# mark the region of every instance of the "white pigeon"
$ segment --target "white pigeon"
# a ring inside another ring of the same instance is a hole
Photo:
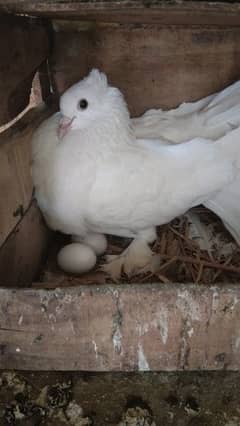
[[[216,142],[198,138],[178,145],[158,144],[150,140],[137,141],[132,128],[127,106],[119,89],[109,86],[105,74],[93,69],[87,77],[67,90],[60,99],[60,113],[55,114],[43,123],[36,132],[33,139],[33,179],[38,203],[50,227],[61,232],[72,235],[83,241],[89,234],[111,234],[134,239],[121,255],[108,257],[104,269],[113,277],[118,277],[123,269],[129,275],[138,271],[149,263],[152,255],[149,245],[156,239],[156,226],[167,223],[199,203],[211,203],[240,178],[240,128],[230,131]]]

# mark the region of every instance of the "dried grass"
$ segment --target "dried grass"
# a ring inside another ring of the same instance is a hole
[[[158,237],[152,248],[158,262],[158,267],[154,273],[147,273],[135,276],[130,279],[123,274],[121,278],[121,283],[131,284],[135,282],[144,283],[156,282],[163,283],[188,283],[192,282],[200,284],[231,283],[240,282],[240,249],[217,217],[206,209],[202,207],[194,210],[198,215],[202,223],[213,230],[213,234],[218,237],[214,241],[211,252],[200,249],[199,244],[190,237],[190,224],[187,217],[183,216],[176,219],[169,224],[162,226],[158,228]],[[81,276],[76,277],[67,275],[60,271],[56,264],[56,254],[59,248],[59,241],[53,247],[46,265],[42,272],[40,287],[51,288],[56,287],[56,282],[59,287],[64,286],[71,286],[83,284],[95,284],[99,285],[111,282],[109,278],[102,272],[97,269]],[[114,237],[109,237],[108,254],[119,254],[129,244],[130,240]],[[219,246],[230,245],[234,248],[228,253],[223,255],[219,251]],[[99,262],[104,263],[104,256]],[[217,240],[220,243],[218,248]]]

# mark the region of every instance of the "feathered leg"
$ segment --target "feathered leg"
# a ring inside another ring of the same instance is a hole
[[[114,280],[118,280],[123,272],[129,277],[136,275],[144,271],[145,272],[151,270],[152,272],[152,267],[153,253],[149,246],[149,244],[155,241],[156,237],[156,232],[154,228],[144,230],[138,234],[138,235],[123,252],[119,255],[110,255],[106,256],[107,263],[100,268],[106,273]]]

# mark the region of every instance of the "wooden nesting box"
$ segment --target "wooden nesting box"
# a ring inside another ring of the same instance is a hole
[[[11,127],[0,134],[0,350],[0,368],[49,370],[47,369],[102,371],[225,369],[240,369],[240,285],[207,286],[175,284],[124,285],[64,287],[51,290],[37,289],[32,283],[38,279],[38,271],[47,249],[49,233],[32,198],[32,186],[30,169],[32,133],[39,123],[52,112],[48,102],[85,75],[94,66],[106,72],[111,82],[122,90],[126,97],[132,115],[138,115],[150,107],[173,107],[184,101],[192,101],[221,89],[240,77],[240,5],[217,2],[205,2],[117,1],[57,1],[0,0],[0,95],[0,124],[4,125],[28,106],[33,77],[38,72],[44,104],[33,107]]]

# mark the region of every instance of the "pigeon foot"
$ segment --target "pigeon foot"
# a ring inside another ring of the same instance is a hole
[[[124,273],[129,277],[140,274],[143,272],[152,271],[152,265],[153,253],[148,244],[144,240],[139,238],[140,239],[134,239],[130,245],[124,250],[122,254],[118,255],[110,255],[106,256],[107,263],[101,266],[101,270],[103,271],[111,278],[115,281],[118,281],[122,273]]]

